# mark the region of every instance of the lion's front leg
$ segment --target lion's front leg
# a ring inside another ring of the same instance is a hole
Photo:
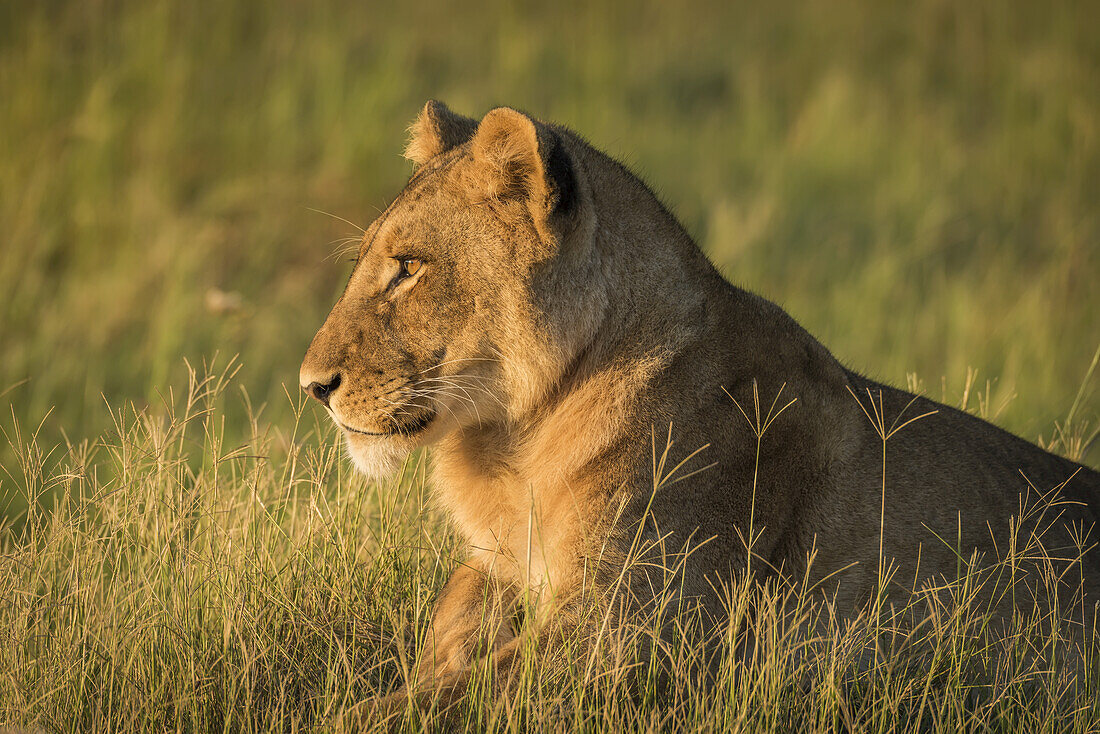
[[[509,642],[515,635],[510,618],[517,591],[514,586],[503,581],[475,560],[459,567],[444,586],[437,601],[430,626],[419,654],[416,687],[431,687],[434,681],[468,669],[475,659],[491,653]]]
[[[353,717],[363,716],[360,722],[364,727],[372,721],[400,722],[402,714],[411,703],[423,709],[433,701],[446,702],[451,700],[460,684],[465,680],[475,659],[488,655],[513,643],[516,637],[510,618],[518,591],[514,586],[499,579],[475,559],[460,566],[447,581],[437,600],[428,631],[420,648],[414,676],[396,691],[380,698],[364,703]]]
[[[401,726],[411,711],[434,712],[433,716],[446,718],[457,712],[469,691],[469,684],[477,669],[489,674],[491,682],[488,697],[479,700],[492,706],[507,702],[529,668],[527,654],[532,651],[539,659],[578,642],[582,616],[575,598],[563,604],[548,600],[540,613],[527,619],[518,633],[508,624],[519,589],[502,585],[473,568],[463,568],[450,579],[440,596],[430,634],[423,645],[416,682],[384,697],[364,703],[355,715],[362,726],[374,726],[385,723],[391,728]]]

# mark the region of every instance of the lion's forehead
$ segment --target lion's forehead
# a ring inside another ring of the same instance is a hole
[[[378,219],[363,243],[363,252],[373,251],[386,256],[406,254],[430,254],[404,251],[409,247],[420,247],[443,246],[455,241],[468,227],[470,219],[467,205],[455,196],[440,191],[433,196],[399,200]]]

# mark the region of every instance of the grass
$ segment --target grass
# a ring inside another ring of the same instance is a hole
[[[365,485],[341,458],[329,428],[291,389],[304,348],[343,284],[348,268],[331,257],[337,241],[371,218],[411,171],[399,155],[406,127],[429,96],[471,115],[503,102],[570,125],[644,174],[730,279],[779,302],[849,366],[956,404],[1085,463],[1100,467],[1096,368],[1100,257],[1100,45],[1096,5],[1072,0],[1047,7],[1023,0],[733,3],[492,3],[440,12],[435,3],[140,1],[48,2],[0,4],[0,430],[0,630],[0,724],[60,730],[282,731],[340,727],[341,712],[404,679],[435,592],[458,560],[443,519],[432,510],[420,454],[388,486]],[[828,622],[829,607],[797,586],[729,589],[735,619],[752,618],[767,652],[744,663],[733,634],[664,650],[664,674],[628,664],[637,641],[680,615],[622,632],[593,659],[576,639],[549,662],[531,650],[513,707],[492,713],[476,693],[462,712],[484,728],[577,730],[891,730],[898,721],[910,730],[1097,731],[1094,660],[1082,688],[1069,685],[1064,665],[1045,675],[1043,651],[1073,644],[1039,617],[1022,616],[1004,652],[991,649],[975,589],[1020,564],[1012,558],[960,564],[958,577],[916,596],[925,623],[909,630],[901,610],[873,607],[850,628]],[[692,686],[704,652],[718,658],[710,687]],[[806,619],[818,617],[821,635],[806,635]]]
[[[350,728],[366,702],[410,680],[427,628],[432,594],[460,560],[455,540],[427,499],[423,456],[413,456],[401,474],[386,485],[367,484],[350,472],[328,425],[314,423],[297,400],[289,408],[298,418],[280,429],[252,420],[253,439],[237,446],[225,443],[225,404],[236,397],[233,365],[193,375],[188,388],[155,410],[112,410],[113,429],[102,439],[51,452],[23,431],[10,436],[31,510],[19,543],[8,543],[0,560],[0,627],[0,724],[37,731],[337,731]],[[392,724],[397,730],[596,731],[1100,731],[1100,675],[1094,631],[1080,608],[1021,608],[999,635],[989,599],[1051,583],[1061,570],[1049,564],[1037,537],[1020,534],[1001,559],[961,558],[958,576],[917,590],[910,600],[891,606],[881,594],[851,623],[836,618],[825,596],[801,580],[740,582],[724,590],[732,619],[712,632],[670,592],[621,629],[606,622],[616,599],[594,598],[579,626],[552,646],[525,646],[510,694],[494,697],[493,671],[478,666],[464,702],[454,709],[400,710]],[[625,566],[663,564],[672,593],[683,556],[665,556],[658,539],[645,543],[639,535]],[[1037,505],[1021,511],[1021,527],[1049,508]],[[887,565],[882,588],[904,583]],[[664,466],[669,455],[657,445],[654,466]],[[38,500],[46,494],[58,498],[51,507]],[[386,730],[368,715],[368,729]]]

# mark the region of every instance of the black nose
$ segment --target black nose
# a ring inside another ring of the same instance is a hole
[[[331,396],[341,384],[341,377],[337,373],[326,385],[319,382],[312,382],[306,387],[306,391],[313,397],[327,407]]]

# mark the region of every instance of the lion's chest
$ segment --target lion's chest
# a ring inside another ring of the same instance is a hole
[[[552,485],[526,479],[512,472],[490,474],[455,471],[455,466],[437,466],[436,483],[439,501],[469,546],[471,553],[479,555],[487,567],[522,587],[539,590],[561,588],[575,577],[582,562],[581,544],[584,509],[575,501],[576,495],[561,478]]]

